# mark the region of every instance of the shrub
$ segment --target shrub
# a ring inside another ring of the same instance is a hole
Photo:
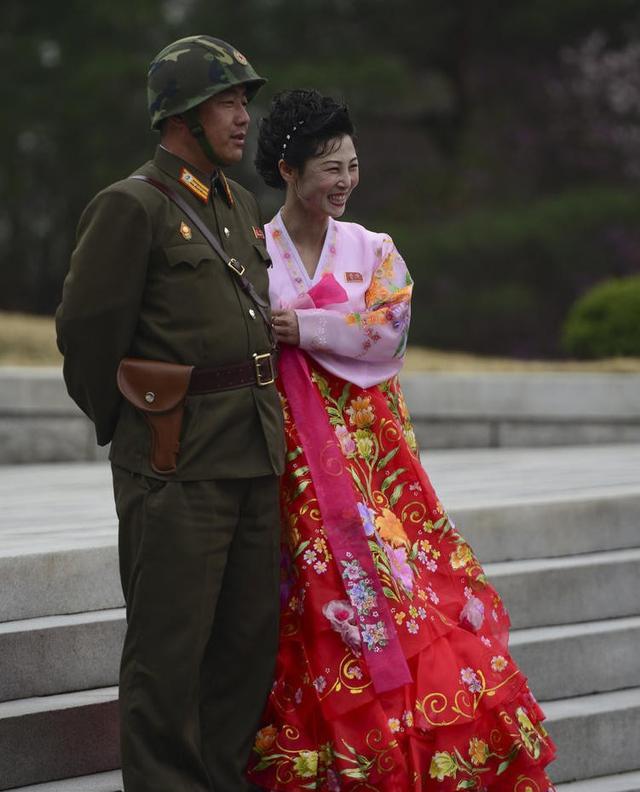
[[[579,298],[570,311],[563,328],[562,343],[565,350],[571,355],[582,358],[596,358],[620,356],[640,356],[640,275],[621,279],[613,279],[598,285]]]

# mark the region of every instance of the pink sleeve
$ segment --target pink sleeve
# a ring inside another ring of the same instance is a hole
[[[402,359],[405,351],[409,326],[412,279],[403,260],[390,238],[385,238],[380,259],[375,267],[365,295],[365,310],[353,310],[353,306],[346,303],[344,309],[308,309],[296,310],[300,334],[300,347],[308,351],[327,352],[344,357],[372,362],[388,361],[393,358]]]

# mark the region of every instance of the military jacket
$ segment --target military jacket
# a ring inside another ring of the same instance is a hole
[[[64,376],[70,395],[95,424],[98,444],[111,443],[111,462],[132,471],[155,477],[149,465],[150,434],[142,416],[119,395],[115,378],[120,359],[130,356],[211,368],[251,360],[254,353],[269,352],[270,340],[264,321],[233,275],[181,210],[151,184],[128,178],[109,186],[94,198],[80,218],[77,240],[56,318],[58,344],[64,356]],[[176,479],[185,480],[262,476],[283,471],[284,446],[281,406],[275,385],[256,386],[187,397]],[[135,172],[160,180],[179,193],[220,240],[225,251],[245,266],[247,275],[262,298],[268,299],[268,257],[256,200],[248,191],[221,175],[214,181],[160,146],[153,159]]]

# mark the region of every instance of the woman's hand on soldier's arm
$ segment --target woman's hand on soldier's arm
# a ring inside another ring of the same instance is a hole
[[[299,346],[300,342],[300,336],[298,320],[295,310],[272,310],[272,323],[276,337],[278,342],[295,346]]]

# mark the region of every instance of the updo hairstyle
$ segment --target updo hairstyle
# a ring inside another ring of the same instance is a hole
[[[272,100],[269,115],[260,122],[255,166],[266,184],[275,188],[284,189],[286,185],[278,169],[278,163],[283,158],[288,165],[301,170],[309,159],[326,153],[329,141],[342,136],[354,136],[354,127],[349,115],[347,106],[321,94],[314,90],[289,90],[278,93]]]

